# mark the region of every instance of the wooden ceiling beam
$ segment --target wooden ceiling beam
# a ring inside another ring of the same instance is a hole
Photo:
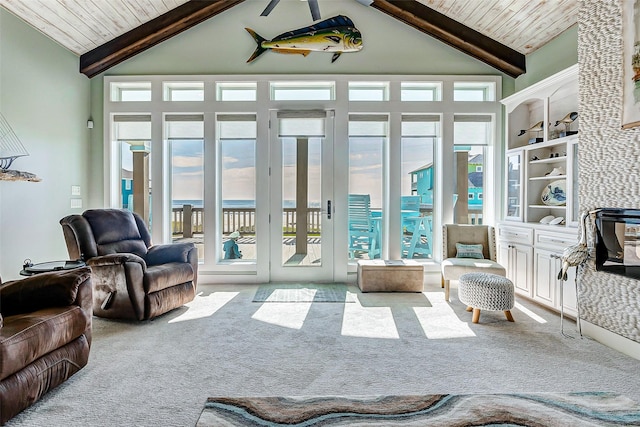
[[[244,1],[244,0],[191,0],[154,19],[80,56],[80,72],[90,78],[176,35]]]
[[[422,32],[432,36],[445,43],[473,57],[480,60],[514,78],[526,72],[526,63],[524,55],[450,18],[445,15],[430,8],[415,0],[373,0],[370,5],[375,8],[413,27]]]

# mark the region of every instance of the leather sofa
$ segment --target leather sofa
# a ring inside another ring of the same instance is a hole
[[[49,391],[65,381],[87,364],[90,350],[92,319],[92,292],[90,267],[82,267],[77,269],[39,274],[20,280],[5,282],[0,287],[0,425],[4,425],[11,418],[38,400]]]
[[[95,209],[86,211],[81,215],[71,215],[60,219],[70,259],[83,259],[93,270],[93,314],[100,317],[135,320],[148,320],[181,306],[194,299],[197,282],[198,262],[197,249],[193,243],[181,243],[161,245],[152,245],[150,234],[145,223],[139,215],[123,209]]]

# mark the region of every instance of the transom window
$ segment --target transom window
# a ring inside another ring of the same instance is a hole
[[[335,82],[327,81],[295,81],[291,82],[285,81],[271,82],[270,87],[271,99],[275,101],[292,101],[296,100],[309,101],[323,101],[335,99]]]

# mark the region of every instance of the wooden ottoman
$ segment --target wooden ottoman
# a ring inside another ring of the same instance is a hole
[[[363,292],[423,292],[423,286],[424,266],[412,260],[359,260],[358,263],[357,279],[359,288]]]

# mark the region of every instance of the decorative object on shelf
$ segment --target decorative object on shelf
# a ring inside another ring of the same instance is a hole
[[[566,204],[566,198],[565,179],[561,180],[557,180],[552,182],[545,187],[541,195],[541,199],[544,204],[550,206],[561,206]]]
[[[564,220],[564,217],[557,217],[549,221],[549,225],[559,225],[563,224]]]
[[[245,28],[251,35],[257,43],[257,47],[246,63],[250,63],[267,50],[285,54],[301,54],[306,57],[312,51],[333,53],[331,63],[335,62],[343,52],[356,52],[361,50],[363,46],[361,33],[354,25],[349,17],[339,15],[310,26],[290,31],[279,35],[270,40],[265,39],[249,28]]]
[[[14,161],[18,158],[24,156],[28,156],[29,154],[3,115],[0,112],[0,170],[4,171],[9,169]]]
[[[570,128],[572,123],[576,120],[578,116],[578,112],[570,112],[564,117],[556,122],[555,125],[556,127],[561,124],[565,124],[565,132],[559,133],[559,137],[563,137],[571,135],[574,135],[578,133],[578,131],[571,131]]]
[[[32,173],[9,169],[13,163],[17,158],[30,155],[29,154],[3,115],[0,112],[0,180],[15,181],[28,181],[37,182],[42,180]]]
[[[318,0],[307,0],[313,20],[316,21],[321,19],[320,11],[319,9]],[[280,0],[271,0],[263,11],[260,16],[268,16],[271,11],[273,10]]]
[[[622,17],[623,61],[623,71],[622,75],[623,89],[622,129],[628,129],[640,126],[640,41],[636,30],[640,25],[640,16],[635,15],[635,1],[626,1],[622,3]]]
[[[41,178],[32,173],[28,172],[13,170],[0,170],[0,181],[19,181],[40,182]]]
[[[548,215],[542,218],[541,218],[539,222],[542,224],[548,224],[553,220],[556,218],[552,215]]]
[[[560,167],[555,167],[552,171],[546,174],[545,176],[562,176],[566,175],[566,172],[564,167],[562,166],[558,166]]]
[[[531,144],[543,141],[543,137],[539,137],[540,132],[544,130],[544,125],[543,121],[539,121],[528,129],[524,129],[519,131],[521,132],[517,136],[521,136],[527,133],[533,132],[537,132],[537,133],[536,137],[532,138],[529,139],[529,144]]]

